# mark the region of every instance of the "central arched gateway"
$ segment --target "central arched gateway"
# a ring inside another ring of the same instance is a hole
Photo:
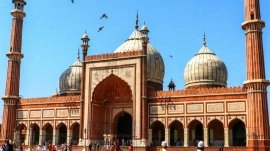
[[[91,107],[92,111],[95,111],[95,116],[91,116],[89,121],[90,135],[91,139],[96,140],[103,140],[104,134],[111,134],[115,138],[119,138],[120,144],[124,144],[122,138],[125,142],[128,140],[132,139],[132,110],[133,106],[132,95],[131,89],[127,82],[114,74],[110,74],[109,76],[105,78],[100,82],[98,83],[93,92],[92,99]]]

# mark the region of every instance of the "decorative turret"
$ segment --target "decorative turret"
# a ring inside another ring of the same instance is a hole
[[[141,33],[146,36],[143,36],[146,37],[147,36],[148,37],[149,30],[148,29],[148,28],[145,23],[144,24],[141,28]]]
[[[81,46],[83,55],[82,62],[82,66],[81,83],[81,107],[80,111],[81,110],[80,114],[81,116],[80,127],[80,131],[79,136],[81,140],[83,137],[83,133],[84,133],[83,131],[85,127],[84,122],[84,112],[85,108],[84,110],[85,104],[84,105],[85,89],[85,70],[86,72],[85,58],[87,55],[88,50],[89,46],[89,44],[88,43],[90,39],[86,32],[85,32],[82,37],[81,39],[82,41]]]
[[[13,17],[12,22],[11,38],[10,45],[10,49],[8,53],[7,51],[8,63],[7,75],[6,84],[5,95],[2,99],[4,100],[4,105],[2,126],[2,139],[13,139],[14,130],[16,127],[16,107],[18,102],[20,98],[19,96],[20,78],[20,69],[21,59],[23,58],[23,54],[21,52],[22,41],[22,37],[23,19],[26,15],[23,9],[26,4],[27,3],[23,0],[13,0],[14,5],[14,9],[10,12]]]
[[[85,59],[85,57],[87,54],[89,46],[88,43],[90,39],[88,36],[86,32],[85,32],[82,37],[82,39],[81,37],[82,42],[81,46],[83,54],[83,62]]]
[[[176,86],[174,82],[173,83],[172,78],[170,82],[168,85],[169,90],[173,90],[174,91]]]

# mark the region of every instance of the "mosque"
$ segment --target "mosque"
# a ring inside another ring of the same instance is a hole
[[[267,87],[269,83],[265,76],[264,52],[263,48],[262,31],[266,23],[261,19],[259,0],[244,0],[244,10],[245,20],[242,24],[242,28],[245,32],[246,40],[246,81],[238,87],[227,87],[227,69],[225,64],[213,51],[208,48],[204,37],[202,47],[186,65],[184,70],[185,90],[175,90],[175,85],[173,81],[168,84],[169,91],[163,91],[163,82],[165,67],[162,57],[156,48],[149,42],[148,31],[146,24],[139,28],[137,16],[134,30],[126,40],[113,53],[93,55],[87,55],[90,39],[85,32],[81,38],[82,58],[78,57],[73,64],[64,71],[59,79],[59,91],[52,96],[37,98],[23,98],[19,97],[20,65],[23,55],[21,50],[22,40],[22,30],[23,18],[27,15],[23,10],[27,3],[23,0],[13,0],[14,8],[11,12],[12,17],[12,26],[10,46],[10,50],[7,54],[8,62],[5,93],[3,97],[4,105],[1,133],[1,141],[8,139],[17,144],[22,144],[29,147],[36,145],[51,144],[71,144],[82,150],[91,143],[99,143],[102,150],[110,146],[117,139],[123,147],[132,143],[137,150],[145,150],[159,146],[164,139],[171,150],[176,150],[178,146],[187,150],[193,150],[197,140],[203,140],[206,150],[212,147],[223,145],[227,150],[250,151],[265,151],[270,150],[270,143],[269,120],[267,100]]]

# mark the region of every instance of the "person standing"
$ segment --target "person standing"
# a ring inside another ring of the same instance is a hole
[[[89,151],[92,151],[92,147],[91,142],[88,147],[89,147]]]
[[[204,151],[204,142],[203,141],[199,141],[197,145],[197,151]]]
[[[23,151],[23,146],[21,145],[19,145],[19,151]]]
[[[161,146],[162,146],[161,151],[167,151],[167,142],[166,141],[162,141]]]
[[[71,139],[69,146],[69,151],[72,151],[73,141]]]
[[[130,150],[128,151],[133,151],[133,147],[131,142],[128,149]]]
[[[224,151],[224,144],[222,143],[220,147],[219,151]]]
[[[6,146],[5,151],[13,151],[13,147],[12,144],[9,143],[9,140],[6,140],[5,143],[5,148]]]

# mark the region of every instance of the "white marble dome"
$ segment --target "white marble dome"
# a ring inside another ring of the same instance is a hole
[[[59,86],[60,92],[59,90],[60,95],[67,94],[79,94],[81,89],[81,85],[82,69],[82,63],[78,58],[69,68],[64,71],[60,77],[59,82]]]
[[[206,45],[205,41],[202,47],[199,51],[187,64],[184,71],[184,76],[185,84],[186,88],[194,87],[207,86],[219,87],[220,86],[227,86],[227,70],[226,66],[222,60],[220,59],[212,52],[210,50]]]
[[[164,72],[165,68],[164,66],[164,62],[162,57],[156,48],[149,43],[147,45],[147,81],[163,84]],[[131,51],[141,51],[142,49],[142,33],[136,29],[135,29],[126,41],[115,50],[114,53],[126,52]],[[143,28],[148,30],[146,26],[144,24]]]

